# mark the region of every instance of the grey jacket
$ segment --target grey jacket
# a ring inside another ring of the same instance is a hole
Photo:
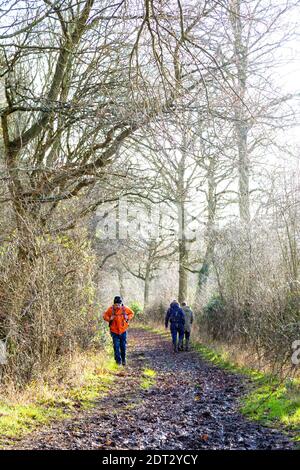
[[[190,332],[191,330],[191,326],[193,322],[194,319],[192,310],[191,309],[189,306],[185,306],[181,308],[184,312],[185,316],[185,323],[184,330]]]

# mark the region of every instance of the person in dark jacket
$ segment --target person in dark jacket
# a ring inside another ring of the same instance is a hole
[[[165,318],[165,327],[168,328],[168,324],[170,321],[170,329],[172,337],[174,352],[176,352],[183,349],[183,341],[184,333],[185,317],[183,311],[175,299],[170,305]],[[177,341],[177,335],[178,337],[178,344]]]

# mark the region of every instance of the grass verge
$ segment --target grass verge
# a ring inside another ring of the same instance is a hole
[[[205,359],[219,367],[228,371],[243,375],[249,378],[251,386],[249,392],[242,398],[240,410],[246,416],[250,419],[255,420],[267,426],[273,426],[282,428],[293,433],[296,441],[300,441],[300,379],[292,378],[281,380],[276,377],[254,369],[232,363],[226,354],[219,353],[208,347],[198,343],[193,346],[201,355]]]
[[[117,369],[110,350],[109,354],[102,352],[85,353],[74,358],[73,366],[69,373],[69,378],[59,383],[58,377],[52,376],[50,380],[32,382],[22,391],[15,390],[11,387],[0,393],[0,448],[8,447],[18,440],[42,425],[46,425],[55,420],[59,420],[69,417],[77,410],[92,407],[96,398],[105,396],[109,390],[111,383],[116,379]]]

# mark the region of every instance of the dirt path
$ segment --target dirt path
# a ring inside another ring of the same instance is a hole
[[[221,370],[202,361],[196,352],[184,352],[174,355],[171,351],[170,342],[158,335],[140,330],[131,329],[129,340],[129,366],[120,372],[109,396],[96,402],[95,408],[80,412],[71,418],[55,424],[20,441],[15,448],[22,449],[159,449],[167,450],[232,449],[288,449],[294,446],[288,438],[277,431],[263,427],[247,420],[237,411],[237,399],[243,394],[244,386],[240,377]],[[145,389],[141,388],[142,371],[147,367],[156,370],[155,384]]]

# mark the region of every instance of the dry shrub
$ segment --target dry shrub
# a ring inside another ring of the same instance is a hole
[[[199,326],[211,338],[229,343],[233,342],[250,346],[255,351],[257,356],[279,368],[292,367],[291,358],[293,341],[300,338],[300,320],[299,307],[300,293],[299,284],[289,269],[288,257],[288,244],[283,248],[283,238],[279,239],[278,231],[258,223],[246,228],[234,226],[225,229],[219,234],[214,257],[215,279],[214,277],[215,292],[203,309],[202,313],[198,318]]]
[[[76,230],[76,233],[54,236],[40,236],[31,241],[36,251],[26,257],[20,255],[20,238],[2,247],[0,262],[1,328],[1,336],[6,342],[8,353],[8,363],[4,366],[4,373],[19,385],[43,374],[58,357],[64,357],[62,364],[67,368],[68,361],[72,360],[73,353],[79,348],[88,348],[95,339],[97,328],[97,317],[94,300],[95,294],[93,279],[95,259],[84,231]]]
[[[167,311],[169,305],[160,301],[159,301],[151,303],[146,312],[140,317],[140,321],[147,323],[150,321],[152,325],[153,324],[163,325],[165,320],[166,311]]]

